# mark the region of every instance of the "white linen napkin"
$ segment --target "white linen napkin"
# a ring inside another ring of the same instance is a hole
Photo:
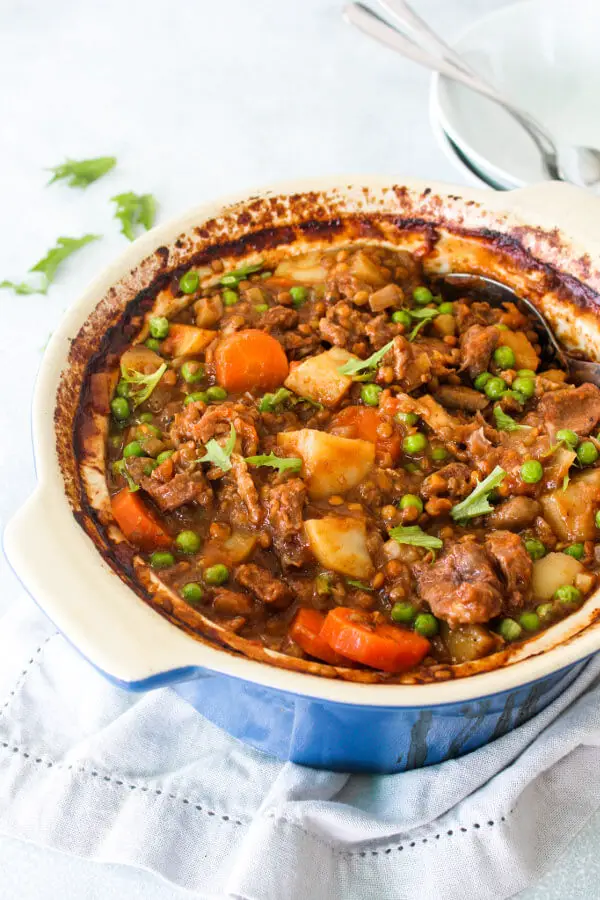
[[[503,900],[539,878],[600,805],[600,658],[590,662],[575,683],[558,700],[530,722],[486,747],[452,762],[393,776],[352,776],[313,770],[275,760],[244,746],[208,722],[168,688],[137,695],[113,687],[74,651],[30,601],[25,599],[0,622],[0,832],[85,857],[147,868],[202,897],[228,897],[255,900],[429,900]]]

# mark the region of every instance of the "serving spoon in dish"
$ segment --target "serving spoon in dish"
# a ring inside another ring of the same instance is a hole
[[[527,131],[539,152],[549,179],[569,182],[581,187],[600,190],[600,150],[591,147],[558,144],[548,131],[527,112],[515,104],[485,80],[454,50],[441,39],[411,8],[404,0],[381,0],[381,5],[392,15],[399,24],[409,29],[418,38],[419,44],[396,29],[371,9],[359,2],[350,3],[344,9],[343,13],[346,20],[365,33],[409,59],[463,84],[500,105]]]
[[[600,364],[579,359],[566,352],[557,339],[544,316],[530,300],[519,296],[508,286],[487,276],[468,273],[450,273],[442,277],[445,284],[477,296],[494,307],[510,302],[521,308],[536,320],[544,334],[552,354],[568,372],[573,382],[580,384],[588,382],[600,387]]]

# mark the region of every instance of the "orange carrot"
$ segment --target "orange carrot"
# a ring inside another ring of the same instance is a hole
[[[127,489],[123,489],[111,498],[111,503],[113,515],[120,529],[129,541],[144,550],[152,550],[158,547],[167,547],[171,545],[172,539],[155,514],[147,508],[143,501],[136,492],[131,492]]]
[[[334,665],[348,666],[348,662],[332,650],[330,646],[320,637],[319,633],[325,621],[325,615],[312,608],[300,608],[297,613],[289,630],[289,635],[306,653],[315,658]]]
[[[390,625],[371,625],[368,616],[349,608],[337,607],[328,613],[319,636],[336,652],[366,666],[392,673],[397,673],[408,670],[422,661],[429,651],[430,645],[428,640],[416,633]]]
[[[392,465],[398,462],[402,452],[402,437],[394,431],[390,436],[384,438],[379,436],[377,430],[382,421],[380,413],[378,409],[366,406],[348,406],[339,411],[331,421],[330,430],[337,431],[344,430],[344,436],[351,438],[357,438],[375,443],[378,457],[388,453],[392,456]]]
[[[267,333],[258,330],[250,329],[232,333],[224,338],[218,345],[215,351],[215,361],[217,380],[229,392],[237,393],[255,389],[272,390],[281,385],[287,376],[289,369],[288,360],[280,343]]]

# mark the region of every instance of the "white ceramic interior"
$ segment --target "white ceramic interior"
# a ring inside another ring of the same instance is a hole
[[[600,648],[600,625],[591,625],[580,631],[600,606],[600,592],[586,602],[582,609],[516,651],[508,667],[449,682],[417,686],[356,684],[284,670],[226,652],[196,640],[160,616],[126,586],[104,560],[74,518],[66,498],[58,461],[53,416],[57,389],[73,337],[109,289],[161,245],[173,242],[179,235],[247,198],[237,197],[203,205],[141,237],[105,270],[70,310],[51,339],[41,365],[33,405],[33,436],[38,482],[35,492],[9,524],[4,536],[7,556],[27,589],[50,618],[83,655],[108,676],[130,687],[146,687],[150,678],[162,683],[179,679],[193,668],[204,668],[293,693],[345,703],[373,706],[421,706],[456,702],[500,692],[532,681],[589,656]],[[391,190],[390,179],[356,176],[278,185],[264,193],[269,196],[311,191],[332,191],[361,208],[367,188],[377,201],[396,209],[399,197],[410,195],[422,208],[439,209],[435,205],[441,197],[446,215],[458,216],[466,227],[495,223],[506,233],[518,233],[531,251],[559,259],[563,252],[585,268],[587,284],[600,291],[600,201],[573,187],[553,183],[506,194],[421,181],[401,181],[402,189]],[[572,324],[579,341],[589,347],[600,346],[599,325],[583,318]],[[561,230],[562,243],[557,243],[557,226]]]
[[[600,118],[598,114],[600,87],[600,4],[595,0],[525,0],[496,11],[474,22],[453,45],[485,78],[544,124],[559,142],[585,145],[600,148]],[[445,77],[433,75],[432,89],[437,113],[445,131],[472,162],[485,174],[510,187],[536,183],[547,178],[534,143],[507,113],[494,103]]]

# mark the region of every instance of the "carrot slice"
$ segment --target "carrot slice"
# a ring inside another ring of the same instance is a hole
[[[350,608],[338,607],[328,613],[319,636],[336,652],[364,665],[391,673],[398,673],[408,670],[422,661],[429,651],[430,647],[429,641],[416,633],[390,625],[371,625],[368,616]]]
[[[289,372],[289,364],[285,353],[280,343],[267,333],[253,329],[233,333],[224,338],[218,345],[215,352],[215,361],[217,380],[229,392],[242,392],[255,389],[272,390],[282,384]]]
[[[348,406],[338,412],[331,421],[329,429],[340,434],[343,429],[343,436],[363,439],[375,444],[377,456],[380,458],[388,452],[391,456],[393,465],[399,461],[402,451],[402,439],[400,435],[394,432],[388,437],[379,437],[377,430],[382,421],[379,410],[373,407],[361,406]]]
[[[316,609],[308,608],[300,608],[296,614],[289,631],[289,636],[309,655],[333,665],[348,665],[347,661],[339,655],[321,638],[319,633],[325,621],[325,616]]]
[[[144,502],[136,492],[131,492],[127,489],[123,489],[111,498],[111,504],[113,515],[120,529],[129,541],[144,550],[152,550],[158,547],[167,547],[171,545],[172,539],[155,514],[147,508]]]

